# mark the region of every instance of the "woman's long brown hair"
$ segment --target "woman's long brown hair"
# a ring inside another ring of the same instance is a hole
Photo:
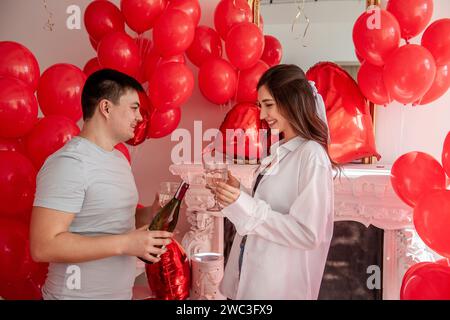
[[[258,82],[257,88],[265,86],[273,97],[281,114],[287,119],[297,134],[301,137],[307,140],[312,140],[320,144],[326,152],[329,158],[333,168],[340,172],[340,165],[331,159],[328,151],[329,137],[328,127],[320,118],[317,113],[314,93],[309,83],[303,70],[295,65],[282,64],[273,67],[266,71]]]

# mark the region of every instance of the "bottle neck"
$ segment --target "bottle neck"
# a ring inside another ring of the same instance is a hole
[[[175,199],[182,201],[190,185],[185,182],[183,182],[178,189],[175,195]]]

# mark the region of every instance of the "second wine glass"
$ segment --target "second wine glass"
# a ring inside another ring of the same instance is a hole
[[[226,182],[228,177],[228,167],[226,163],[219,163],[213,162],[211,163],[204,163],[204,171],[206,183],[206,188],[212,190],[216,187],[218,182]],[[217,201],[216,195],[214,192],[214,206],[208,209],[208,211],[220,211],[222,209]]]

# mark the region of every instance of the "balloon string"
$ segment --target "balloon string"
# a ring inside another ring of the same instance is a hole
[[[404,116],[405,108],[404,106],[400,106],[401,110],[400,125],[400,137],[398,147],[397,157],[400,157],[402,154],[402,148],[404,132]]]
[[[305,5],[305,0],[301,0],[302,2],[300,5],[300,0],[298,0],[298,4],[297,8],[298,10],[296,15],[292,23],[291,30],[291,32],[294,32],[294,29],[296,24],[302,16],[304,17],[307,24],[304,31],[302,38],[302,42],[303,47],[306,47],[306,45],[304,44],[306,36],[310,26],[310,20],[305,13],[304,9]],[[295,38],[298,39],[301,37],[299,36]]]

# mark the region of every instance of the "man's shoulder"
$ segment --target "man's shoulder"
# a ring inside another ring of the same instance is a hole
[[[76,161],[79,162],[83,162],[84,159],[88,154],[84,149],[82,145],[77,139],[72,138],[72,139],[68,141],[65,145],[58,150],[47,158],[46,162],[50,163],[72,162]]]

